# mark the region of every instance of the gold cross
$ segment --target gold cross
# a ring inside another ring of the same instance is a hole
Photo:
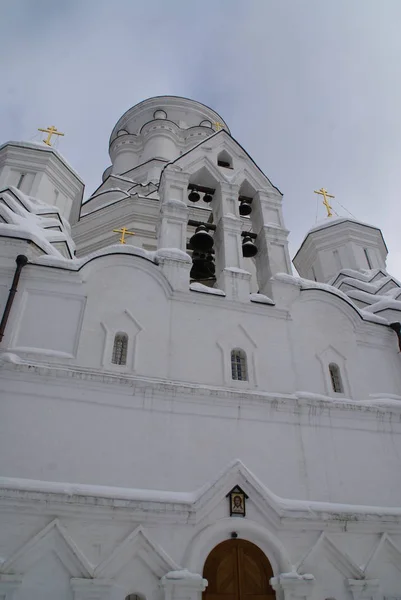
[[[225,125],[219,122],[214,122],[213,124],[215,125],[216,129],[216,131],[219,131],[225,127]]]
[[[324,197],[323,204],[326,208],[327,212],[327,217],[332,217],[333,213],[331,212],[332,208],[329,203],[327,199],[328,198],[335,198],[335,196],[333,195],[328,194],[326,189],[322,188],[318,191],[314,191],[314,193],[321,195]]]
[[[124,227],[120,228],[122,229],[113,229],[113,232],[120,233],[121,233],[121,237],[119,241],[121,244],[125,244],[126,243],[125,238],[126,235],[135,235],[135,233],[133,232],[128,231],[128,229]]]
[[[64,136],[66,134],[57,131],[57,127],[56,129],[54,125],[45,129],[39,128],[38,131],[48,133],[48,135],[47,139],[42,141],[47,145],[50,146],[52,145],[50,142],[52,135]]]

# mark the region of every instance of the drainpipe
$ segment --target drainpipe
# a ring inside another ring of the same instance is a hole
[[[28,262],[28,258],[24,255],[17,255],[16,262],[17,266],[16,268],[6,304],[3,315],[0,325],[0,344],[4,336],[4,333],[11,310],[15,295],[17,291],[19,281],[22,269]]]
[[[399,322],[394,322],[389,325],[390,328],[397,334],[399,347],[401,353],[401,323]]]

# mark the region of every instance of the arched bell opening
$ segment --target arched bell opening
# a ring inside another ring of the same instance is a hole
[[[215,255],[213,234],[216,227],[211,223],[205,223],[194,220],[189,220],[188,225],[191,230],[191,234],[187,244],[187,251],[190,255],[192,259],[192,267],[190,273],[190,282],[197,282],[212,288],[216,281],[215,272]]]
[[[252,204],[256,191],[247,180],[244,180],[241,185],[239,189],[239,194],[238,198],[239,204],[239,213],[241,217],[250,217],[252,210]]]
[[[136,593],[129,593],[125,598],[125,600],[146,600],[146,598],[144,595]]]
[[[191,207],[196,204],[196,208],[208,209],[211,210],[210,204],[212,203],[215,198],[218,185],[218,182],[208,169],[203,167],[191,175],[188,185],[188,203]]]
[[[229,539],[218,544],[209,554],[204,564],[203,577],[208,580],[208,585],[203,595],[203,600],[252,600],[256,597],[260,600],[274,600],[276,596],[274,591],[270,584],[270,580],[273,576],[273,569],[267,557],[259,547],[245,539]]]

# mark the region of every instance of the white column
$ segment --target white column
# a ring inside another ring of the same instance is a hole
[[[186,252],[187,228],[189,210],[187,204],[188,184],[189,176],[180,172],[166,170],[163,174],[159,190],[160,198],[160,220],[158,226],[158,248],[176,248]]]
[[[289,232],[283,226],[283,222],[281,204],[281,196],[279,192],[271,189],[269,192],[259,190],[253,199],[251,217],[254,231],[257,235],[256,244],[258,248],[258,253],[255,258],[256,262],[258,284],[260,293],[271,295],[271,285],[270,280],[273,275],[279,272],[287,273],[291,273],[291,264],[289,254],[287,237]]]
[[[314,576],[309,574],[301,575],[294,572],[289,573],[284,573],[271,579],[270,583],[274,590],[276,591],[278,600],[310,600],[312,597],[312,593],[315,580]]]
[[[378,579],[370,580],[360,580],[348,579],[348,585],[352,593],[353,600],[382,600],[383,596],[380,590],[380,582]]]
[[[227,298],[232,300],[249,301],[251,274],[244,269],[245,264],[242,252],[242,225],[238,210],[238,197],[239,189],[237,185],[221,183],[221,196],[214,212],[216,231],[214,236],[215,246],[217,287],[225,290]]]
[[[18,575],[10,575],[4,574],[0,576],[0,600],[12,600],[15,592],[19,586],[22,582],[22,576]]]
[[[192,573],[185,569],[180,571],[171,571],[161,578],[161,586],[164,591],[164,600],[202,600],[202,592],[207,588],[207,581],[199,574]]]
[[[111,600],[113,589],[115,585],[114,581],[110,579],[91,579],[71,578],[70,584],[74,594],[74,600]]]

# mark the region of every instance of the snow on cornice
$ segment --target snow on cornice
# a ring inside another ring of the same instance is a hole
[[[15,187],[8,187],[0,191],[0,214],[5,222],[0,224],[0,236],[14,238],[25,239],[31,241],[45,253],[52,256],[62,258],[63,254],[54,245],[62,243],[70,255],[74,256],[75,245],[71,237],[69,223],[61,215],[57,207],[41,203],[38,199],[28,196]]]
[[[359,515],[366,518],[370,516],[383,516],[400,518],[401,514],[401,508],[347,504],[309,500],[287,499],[276,495],[263,484],[240,460],[235,459],[214,478],[193,492],[175,492],[164,490],[155,490],[115,487],[24,479],[18,478],[0,477],[0,491],[21,491],[29,493],[60,494],[69,497],[76,496],[108,499],[112,500],[180,504],[196,510],[197,506],[203,499],[207,502],[210,494],[214,489],[216,494],[220,494],[221,482],[230,481],[233,476],[238,481],[244,480],[249,487],[253,489],[253,493],[262,497],[281,516],[294,514],[295,517],[308,518],[314,519],[319,513],[335,519],[354,518]],[[300,511],[306,514],[299,515]]]
[[[38,150],[42,152],[47,152],[53,154],[57,159],[61,161],[66,168],[84,185],[84,182],[75,170],[71,166],[68,162],[54,147],[50,147],[42,143],[35,142],[15,141],[11,140],[1,145],[0,146],[0,152],[5,148],[9,147],[24,148],[29,149]]]
[[[305,237],[307,237],[310,233],[318,231],[337,224],[349,222],[355,224],[365,226],[378,231],[381,232],[379,228],[372,225],[353,218],[340,216],[338,217],[333,217],[327,218],[327,217],[323,220],[317,222],[316,225],[311,228],[307,233]]]

